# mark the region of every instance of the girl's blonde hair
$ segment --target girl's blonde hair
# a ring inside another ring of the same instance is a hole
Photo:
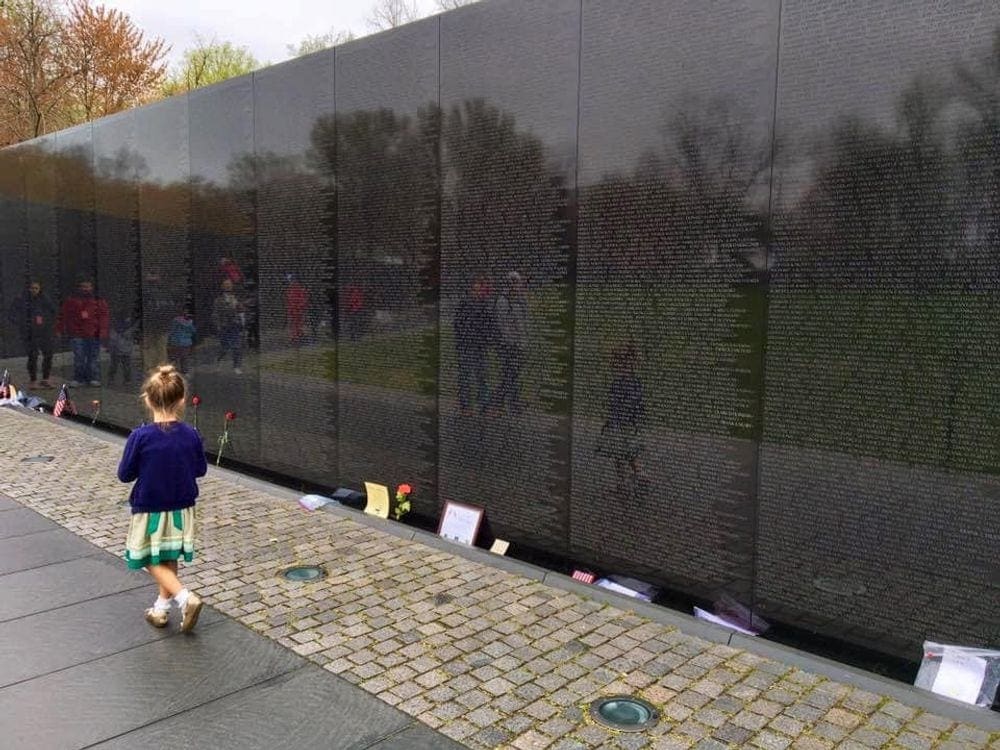
[[[179,412],[183,411],[186,393],[186,383],[179,371],[173,365],[161,365],[151,372],[144,383],[141,395],[144,402],[148,409],[164,412]]]

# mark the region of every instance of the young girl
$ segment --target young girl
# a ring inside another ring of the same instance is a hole
[[[177,575],[178,561],[182,556],[187,563],[193,559],[195,501],[198,494],[197,478],[206,475],[207,465],[201,439],[197,431],[181,421],[185,405],[185,380],[173,366],[163,365],[153,371],[144,384],[142,398],[154,421],[134,430],[129,437],[118,470],[118,478],[124,482],[136,481],[129,496],[132,513],[124,557],[130,569],[146,568],[159,585],[159,597],[145,613],[146,620],[155,627],[167,626],[171,600],[177,604],[182,613],[181,632],[190,631],[196,624],[202,605],[200,598],[184,587]]]

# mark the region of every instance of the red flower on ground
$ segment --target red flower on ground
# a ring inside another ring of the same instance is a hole
[[[200,396],[196,395],[194,395],[192,399],[192,404],[196,407],[200,405],[201,401],[201,400]]]
[[[225,414],[225,420],[228,422],[235,420],[237,415],[234,411],[227,411]]]
[[[412,487],[408,484],[400,484],[397,489],[397,494],[407,495],[412,492]]]

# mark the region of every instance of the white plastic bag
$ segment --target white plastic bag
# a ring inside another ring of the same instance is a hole
[[[1000,683],[1000,650],[976,648],[942,644],[926,641],[924,645],[924,656],[914,684],[918,687],[970,704],[988,708],[993,706]]]

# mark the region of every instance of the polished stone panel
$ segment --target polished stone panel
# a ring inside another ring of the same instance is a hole
[[[108,395],[101,398],[101,418],[115,424],[136,425],[142,420],[141,405],[135,397],[143,374],[140,342],[143,318],[143,302],[141,293],[142,263],[140,251],[139,181],[145,177],[147,167],[139,155],[138,146],[137,118],[133,111],[96,121],[93,126],[95,194],[95,218],[97,288],[109,307],[111,339],[103,369],[103,389]],[[93,403],[87,406],[92,414]]]
[[[4,538],[0,550],[0,576],[45,565],[72,560],[82,557],[103,554],[99,548],[81,539],[74,534],[61,528],[54,528],[54,524],[42,518],[42,530],[27,534]],[[4,515],[0,515],[0,529],[4,528]]]
[[[100,658],[178,634],[179,613],[174,608],[171,625],[163,629],[152,628],[142,616],[156,595],[154,587],[147,586],[140,589],[101,596],[0,624],[0,688]],[[198,625],[199,631],[222,620],[222,616],[208,607],[201,614]]]
[[[0,495],[0,511],[3,511],[19,509],[23,507],[18,503],[11,499]]]
[[[252,76],[245,76],[191,92],[189,96],[191,193],[190,283],[189,311],[199,332],[200,344],[189,363],[192,388],[201,396],[200,425],[208,450],[217,450],[227,411],[235,411],[238,421],[231,426],[231,440],[224,450],[227,456],[254,463],[259,459],[259,315],[257,294],[258,280],[255,229],[256,172],[253,137],[254,126]],[[173,356],[173,363],[179,365],[179,355]]]
[[[779,3],[775,0],[707,5],[696,0],[668,4],[645,0],[622,6],[589,2],[584,13],[580,110],[580,197],[576,295],[571,543],[596,564],[609,560],[708,599],[726,592],[751,605],[762,335],[764,257],[759,228],[766,224]]]
[[[0,577],[0,622],[15,619],[99,597],[141,587],[153,592],[148,574],[143,571],[128,571],[122,561],[104,557],[88,557],[14,573]]]
[[[338,363],[339,399],[339,474],[343,482],[360,489],[366,480],[394,486],[405,481],[415,489],[412,500],[415,509],[430,515],[437,511],[437,287],[439,214],[438,153],[440,132],[438,23],[436,19],[408,26],[388,38],[373,37],[341,46],[336,55],[336,140],[323,141],[337,150],[326,154],[325,164],[337,164],[337,284],[340,344]]]
[[[535,3],[508,0],[474,5],[441,17],[442,196],[441,217],[441,325],[439,407],[441,497],[487,506],[495,533],[559,551],[566,547],[570,436],[572,261],[575,252],[571,203],[575,180],[580,4],[572,0]]]
[[[55,523],[29,509],[23,508],[8,510],[0,516],[0,538],[7,538],[18,537],[43,531],[54,530],[59,528]]]
[[[209,449],[217,449],[225,410],[238,412],[226,456],[326,486],[410,483],[416,512],[432,522],[444,499],[483,505],[493,533],[513,541],[513,553],[555,552],[595,571],[627,573],[663,586],[684,606],[728,595],[784,627],[780,635],[817,634],[916,659],[924,637],[979,644],[1000,640],[995,550],[999,536],[1000,308],[1000,124],[996,115],[1000,8],[977,0],[922,4],[876,0],[857,8],[829,0],[674,1],[490,0],[0,152],[0,306],[7,309],[31,274],[61,303],[78,272],[93,268],[115,319],[141,321],[131,373],[170,360],[183,367],[204,403],[197,415]],[[103,389],[75,394],[84,415],[99,396],[106,420],[128,428],[142,418],[123,368],[102,353]],[[168,332],[189,313],[198,331],[193,352],[168,345]],[[0,343],[17,378],[23,378],[20,337],[5,323]]]
[[[346,682],[311,664],[251,688],[96,746],[104,750],[122,750],[142,746],[174,745],[219,748],[240,748],[266,750],[283,747],[305,750],[349,750],[383,746],[378,740],[397,734],[413,721],[408,716]],[[405,746],[416,750],[423,747],[443,748],[452,746],[447,739],[425,729],[439,744],[431,745],[415,743]]]
[[[335,176],[333,171],[334,53],[332,49],[254,73],[254,143],[257,168],[256,232],[259,278],[260,379],[265,398],[260,402],[261,465],[324,484],[338,484],[337,449],[336,319],[331,312],[335,260],[334,247]]]
[[[8,748],[79,748],[113,737],[292,670],[302,662],[292,653],[231,621],[210,627],[200,628],[193,635],[171,637],[22,683],[0,689],[0,731]],[[156,670],[155,664],[170,661],[170,669]],[[59,710],[38,710],[45,705]]]
[[[4,248],[0,258],[0,310],[8,311],[18,296],[24,292],[28,271],[27,244],[27,221],[25,195],[25,178],[22,154],[23,148],[0,149],[0,247]],[[7,356],[22,354],[25,342],[20,327],[15,325],[6,314],[0,317],[0,341]]]
[[[136,110],[137,152],[134,157],[143,177],[139,182],[139,219],[142,316],[141,333],[141,362],[145,370],[167,361],[167,340],[172,320],[189,300],[191,280],[189,253],[191,210],[188,135],[188,97],[176,97]]]
[[[774,206],[757,555],[756,601],[763,616],[916,659],[923,638],[975,645],[995,645],[1000,639],[996,548],[1000,533],[1000,441],[996,440],[1000,417],[1000,351],[995,344],[1000,322],[997,176],[1000,168],[1000,123],[983,96],[1000,82],[1000,6],[969,1],[916,7],[884,0],[849,9],[836,2],[784,1],[777,103],[778,150],[773,181]]]

